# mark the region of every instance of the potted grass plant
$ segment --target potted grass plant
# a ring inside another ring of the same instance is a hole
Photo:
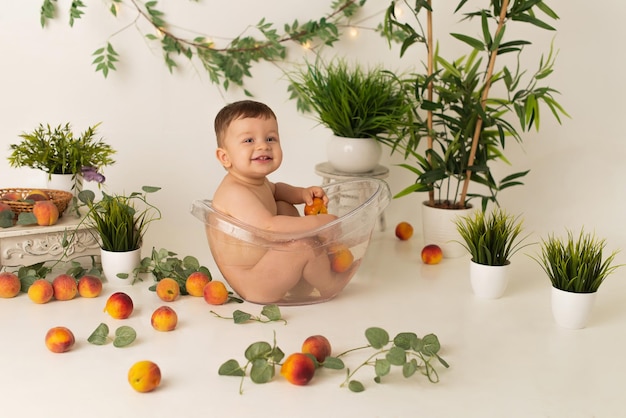
[[[11,153],[8,158],[11,167],[27,167],[40,170],[46,173],[48,181],[48,188],[79,192],[81,188],[83,178],[88,181],[104,182],[105,178],[100,171],[103,167],[114,164],[113,156],[116,151],[101,138],[95,136],[100,123],[89,127],[79,135],[75,135],[70,124],[55,126],[41,124],[31,132],[24,132],[18,136],[22,138],[21,142],[10,145]]]
[[[462,239],[461,243],[471,256],[470,265],[470,279],[473,290],[477,297],[493,299],[501,297],[504,293],[507,287],[512,256],[526,245],[521,245],[528,236],[521,236],[523,229],[523,223],[520,218],[509,214],[501,208],[497,208],[489,213],[481,211],[476,211],[467,216],[461,217],[455,221],[457,229]]]
[[[387,11],[382,32],[390,42],[401,42],[401,57],[415,45],[425,45],[427,58],[422,71],[415,72],[407,82],[414,87],[414,124],[394,147],[404,152],[404,162],[400,165],[415,174],[415,181],[394,196],[399,197],[418,192],[428,192],[428,198],[422,205],[425,242],[441,245],[445,258],[464,255],[453,221],[457,216],[465,216],[472,206],[470,199],[480,199],[483,211],[491,201],[496,203],[499,191],[521,184],[528,170],[516,171],[498,181],[493,177],[492,166],[509,162],[505,155],[505,145],[512,141],[523,142],[522,132],[539,128],[541,106],[547,108],[559,123],[567,114],[554,97],[559,93],[545,83],[554,70],[556,55],[552,47],[540,58],[535,70],[524,60],[532,46],[530,40],[511,37],[513,33],[524,34],[531,29],[555,31],[548,21],[559,17],[544,1],[522,0],[513,2],[494,0],[470,10],[476,2],[461,0],[449,5],[445,2],[438,3],[439,10],[434,12],[430,1],[420,0],[415,2],[392,1]],[[457,4],[452,13],[461,14],[466,23],[466,33],[451,31],[450,36],[461,44],[461,54],[447,58],[433,38],[432,15]],[[407,12],[400,19],[395,12],[400,6]],[[469,191],[470,181],[475,187]],[[438,225],[448,228],[442,231]]]
[[[600,286],[620,265],[613,265],[617,251],[612,252],[604,259],[605,240],[597,238],[594,234],[585,233],[582,229],[577,239],[572,232],[568,230],[566,238],[559,238],[551,235],[541,243],[541,254],[537,257],[532,257],[537,261],[548,276],[552,285],[551,292],[552,313],[556,322],[563,327],[575,329],[585,327],[590,316],[597,292]]]
[[[382,152],[382,144],[393,145],[412,118],[412,106],[402,81],[393,73],[380,66],[365,68],[358,64],[350,65],[345,59],[337,59],[329,63],[325,63],[318,59],[315,63],[307,63],[301,70],[289,74],[291,98],[296,99],[298,110],[307,113],[312,112],[319,123],[333,131],[328,146],[328,161],[337,170],[349,173],[361,173],[373,170],[379,162]]]

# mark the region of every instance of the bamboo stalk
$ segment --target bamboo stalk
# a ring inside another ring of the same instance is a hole
[[[427,69],[428,77],[432,76],[434,67],[433,60],[433,44],[432,21],[432,11],[427,9],[427,52],[428,56]],[[432,110],[428,110],[427,115],[427,127],[428,131],[427,142],[428,149],[432,151],[433,145],[433,139],[431,134],[433,127],[433,114]],[[429,101],[433,102],[433,82],[431,78],[428,85],[427,95]],[[429,191],[429,202],[430,206],[434,206],[434,189]],[[429,153],[428,158],[429,165],[432,163],[432,158]],[[428,0],[429,7],[432,8],[432,1]]]
[[[499,47],[492,51],[491,50],[486,78],[486,82],[481,99],[481,106],[484,110],[486,107],[486,101],[487,101],[496,59]],[[469,168],[473,165],[482,127],[483,120],[479,117],[476,124],[472,140],[472,146],[470,152],[468,163]],[[509,0],[503,0],[502,2],[498,25],[494,39],[496,39],[504,26]],[[465,202],[472,171],[468,168],[466,172],[466,177],[464,181],[460,202],[463,207],[465,206]]]

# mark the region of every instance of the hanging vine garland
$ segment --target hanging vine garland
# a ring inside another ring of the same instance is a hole
[[[286,43],[293,42],[303,45],[324,45],[331,46],[341,38],[340,28],[347,26],[345,23],[365,4],[366,0],[334,0],[331,5],[331,10],[326,16],[301,23],[296,20],[291,24],[285,24],[282,33],[274,25],[263,19],[253,27],[263,36],[259,39],[243,34],[233,39],[224,47],[218,47],[207,36],[200,36],[190,39],[176,35],[170,28],[175,27],[165,20],[165,13],[158,9],[158,1],[122,0],[110,0],[109,12],[116,17],[120,6],[127,6],[136,11],[137,15],[132,23],[111,35],[105,45],[93,52],[95,69],[106,78],[111,71],[116,71],[115,63],[119,61],[119,55],[110,39],[132,26],[138,27],[140,21],[146,21],[158,35],[148,33],[143,35],[150,41],[160,43],[165,63],[171,73],[178,65],[175,58],[183,56],[190,60],[195,58],[199,61],[213,83],[220,84],[227,90],[231,84],[243,87],[245,77],[251,77],[250,69],[254,63],[262,61],[273,62],[284,61],[287,53]],[[57,7],[57,0],[43,0],[40,13],[41,26],[45,27],[48,21],[58,18]],[[82,0],[72,0],[69,12],[69,25],[73,26],[85,13],[86,6]],[[196,2],[200,0],[189,0]]]

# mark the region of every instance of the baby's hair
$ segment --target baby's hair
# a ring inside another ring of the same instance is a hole
[[[242,100],[227,105],[220,110],[216,116],[214,123],[214,127],[218,145],[218,147],[223,146],[223,138],[226,131],[230,124],[235,120],[243,118],[250,118],[277,119],[275,114],[270,107],[260,102],[249,100]]]

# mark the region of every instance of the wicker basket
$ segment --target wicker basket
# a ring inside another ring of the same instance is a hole
[[[59,211],[60,217],[67,208],[70,201],[72,200],[73,194],[66,191],[47,189],[10,188],[5,189],[0,189],[0,202],[7,204],[16,215],[23,212],[32,212],[34,204],[28,201],[20,200],[9,200],[1,198],[8,193],[16,193],[21,199],[25,199],[32,191],[37,190],[43,191],[49,196],[51,201],[56,205]]]

